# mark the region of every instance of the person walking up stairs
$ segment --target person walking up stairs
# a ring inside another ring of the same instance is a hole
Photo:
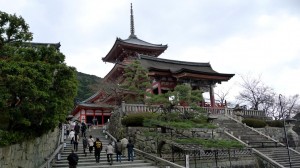
[[[96,141],[94,143],[95,153],[96,163],[99,163],[100,161],[100,153],[102,150],[102,143],[99,138],[96,138]]]
[[[93,153],[89,155],[85,156],[83,148],[83,143],[79,143],[78,146],[78,150],[79,151],[75,152],[78,156],[80,158],[77,165],[77,168],[128,168],[132,168],[136,167],[141,168],[158,168],[157,166],[153,166],[153,164],[140,159],[135,158],[134,162],[128,161],[126,159],[120,163],[121,162],[116,162],[115,161],[113,165],[110,165],[107,161],[107,156],[105,150],[102,150],[100,153],[99,163],[95,163],[95,157],[94,153]],[[53,168],[69,168],[68,160],[67,159],[68,155],[72,152],[73,148],[73,144],[70,143],[70,139],[65,139],[66,147],[61,151],[60,156],[61,154],[60,160],[54,160],[51,166]],[[88,131],[86,136],[90,137],[90,135],[95,138],[99,138],[99,139],[102,143],[103,148],[107,146],[108,145],[110,141],[106,139],[104,134],[102,133],[102,129],[92,129],[91,130],[89,133]]]

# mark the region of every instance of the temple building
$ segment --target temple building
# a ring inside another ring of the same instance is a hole
[[[217,106],[215,102],[214,93],[214,88],[217,83],[220,84],[229,80],[235,75],[233,74],[219,73],[213,70],[210,64],[208,63],[188,62],[158,58],[168,47],[167,45],[149,43],[140,39],[135,35],[134,26],[134,20],[132,7],[131,5],[130,20],[130,36],[126,39],[117,38],[111,49],[106,56],[101,59],[105,62],[113,63],[114,67],[110,71],[104,78],[104,81],[110,82],[112,81],[118,83],[123,82],[123,74],[125,66],[135,60],[139,61],[144,68],[148,70],[148,76],[150,77],[152,86],[148,91],[154,94],[162,94],[174,89],[177,84],[190,84],[193,89],[200,89],[204,92],[209,92],[210,98],[210,103],[202,104],[213,108]],[[114,97],[109,95],[103,88],[88,99],[78,104],[72,113],[78,120],[89,123],[96,119],[99,125],[103,125],[109,118],[116,104],[113,103]]]

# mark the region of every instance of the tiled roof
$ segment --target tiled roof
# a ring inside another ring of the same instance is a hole
[[[35,47],[40,46],[47,46],[45,47],[50,46],[52,46],[56,48],[58,51],[61,45],[59,41],[59,43],[45,43],[31,42],[24,42],[23,45]]]
[[[115,63],[115,61],[123,51],[124,50],[128,49],[137,51],[137,52],[141,51],[145,51],[147,52],[151,51],[156,52],[156,57],[166,50],[168,46],[167,45],[157,44],[153,44],[139,39],[135,37],[129,37],[129,38],[124,40],[119,38],[117,38],[113,46],[107,55],[101,59],[105,62],[110,62]]]
[[[168,46],[166,45],[158,44],[154,44],[141,40],[138,38],[133,37],[129,37],[128,39],[123,40],[119,38],[116,40],[120,40],[122,42],[132,44],[143,46],[154,47],[161,47],[165,48]]]
[[[146,68],[149,70],[153,70],[168,71],[172,73],[190,72],[197,73],[217,75],[232,76],[235,74],[222,74],[217,72],[213,70],[210,64],[211,63],[203,63],[191,62],[172,60],[159,58],[143,55],[139,55],[139,60],[144,68]]]

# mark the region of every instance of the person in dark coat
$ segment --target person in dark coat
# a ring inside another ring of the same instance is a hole
[[[85,123],[83,122],[82,121],[81,128],[82,137],[86,137],[86,131],[87,127]]]
[[[78,123],[76,121],[76,124],[74,128],[75,134],[79,134],[80,132],[80,127]]]
[[[134,146],[131,140],[129,140],[127,145],[128,155],[128,161],[131,161],[129,160],[133,161],[133,153],[134,151],[133,150]]]
[[[85,155],[86,157],[87,155],[87,154],[86,150],[88,145],[87,138],[85,137],[84,136],[82,141],[83,145],[83,151]]]
[[[78,151],[78,149],[79,139],[80,139],[78,134],[75,134],[73,143],[74,145],[74,150],[77,151]]]
[[[69,168],[76,168],[78,163],[78,161],[79,159],[77,154],[73,152],[75,151],[73,150],[72,149],[72,153],[69,154],[67,158],[69,164]]]

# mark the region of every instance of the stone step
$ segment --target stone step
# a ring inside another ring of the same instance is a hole
[[[78,157],[83,158],[94,158],[94,153],[91,154],[87,153],[86,157],[85,154],[81,153],[75,152],[78,156]],[[66,159],[71,152],[67,153],[62,153],[61,155],[61,159]],[[101,152],[100,155],[100,157],[105,157],[106,159],[106,153],[105,152]]]
[[[151,163],[141,162],[139,162],[133,161],[134,162],[126,161],[119,163],[121,162],[113,162],[113,164],[111,165],[106,161],[100,161],[100,163],[91,162],[87,163],[81,163],[80,160],[76,168],[105,168],[109,167],[110,168],[119,167],[123,168],[124,167],[129,168],[133,167],[146,168],[159,168],[155,166],[154,165],[153,167]],[[68,163],[63,163],[61,164],[55,164],[51,167],[60,168],[67,168],[69,167]]]
[[[248,136],[250,135],[248,135],[244,136],[246,135],[242,135],[237,137],[241,137],[242,141],[244,139],[245,140],[254,141],[252,142],[263,141],[263,142],[268,141],[273,142],[273,141],[268,139],[268,138],[257,135]],[[234,133],[233,135],[235,135]]]
[[[291,161],[291,165],[293,165],[291,167],[294,168],[299,168],[300,167],[300,163],[296,163],[293,161]],[[290,165],[289,162],[284,162],[286,163],[281,163],[281,165],[283,165],[285,167],[290,167]]]
[[[287,149],[283,147],[279,147],[281,148],[262,148],[258,150],[263,153],[285,167],[289,167],[289,159]],[[292,166],[294,168],[300,167],[300,164],[299,155],[291,151],[290,155]]]
[[[240,123],[238,123],[232,120],[218,120],[215,122],[219,123],[220,128],[225,128],[236,137],[240,137],[241,140],[246,143],[248,142],[251,147],[255,148],[264,154],[283,166],[284,167],[290,167],[289,163],[289,159],[287,149],[284,147],[276,147],[276,143],[262,135],[244,126]],[[295,168],[300,168],[300,159],[299,161],[300,156],[299,154],[292,152],[291,151],[290,156],[292,163],[292,167]],[[263,144],[265,148],[261,148],[262,146],[262,142],[264,142]]]
[[[98,163],[96,163],[95,157],[91,158],[87,158],[79,157],[79,164],[100,164]],[[127,158],[123,158],[121,161],[121,163],[131,163],[135,162],[133,163],[147,163],[143,160],[137,159],[136,158],[133,162],[132,161],[128,161]],[[64,164],[68,164],[68,162],[65,158],[64,160],[59,160],[55,161],[55,164],[58,165]],[[100,163],[102,163],[104,164],[109,162],[107,162],[107,158],[106,156],[104,157],[100,157]],[[113,159],[113,162],[117,163],[116,160],[115,156]]]
[[[78,156],[80,161],[83,162],[90,162],[88,161],[94,162],[95,160],[95,156],[93,155],[88,156],[88,154],[85,158],[85,156]],[[67,162],[67,157],[61,157],[61,159],[56,161],[56,163]],[[107,159],[106,153],[105,155],[100,155],[100,160],[106,161]],[[122,157],[121,161],[122,159],[122,161],[126,161],[129,159],[126,157]],[[116,156],[114,154],[113,159],[116,160]],[[134,157],[134,160],[138,160],[138,157]]]

